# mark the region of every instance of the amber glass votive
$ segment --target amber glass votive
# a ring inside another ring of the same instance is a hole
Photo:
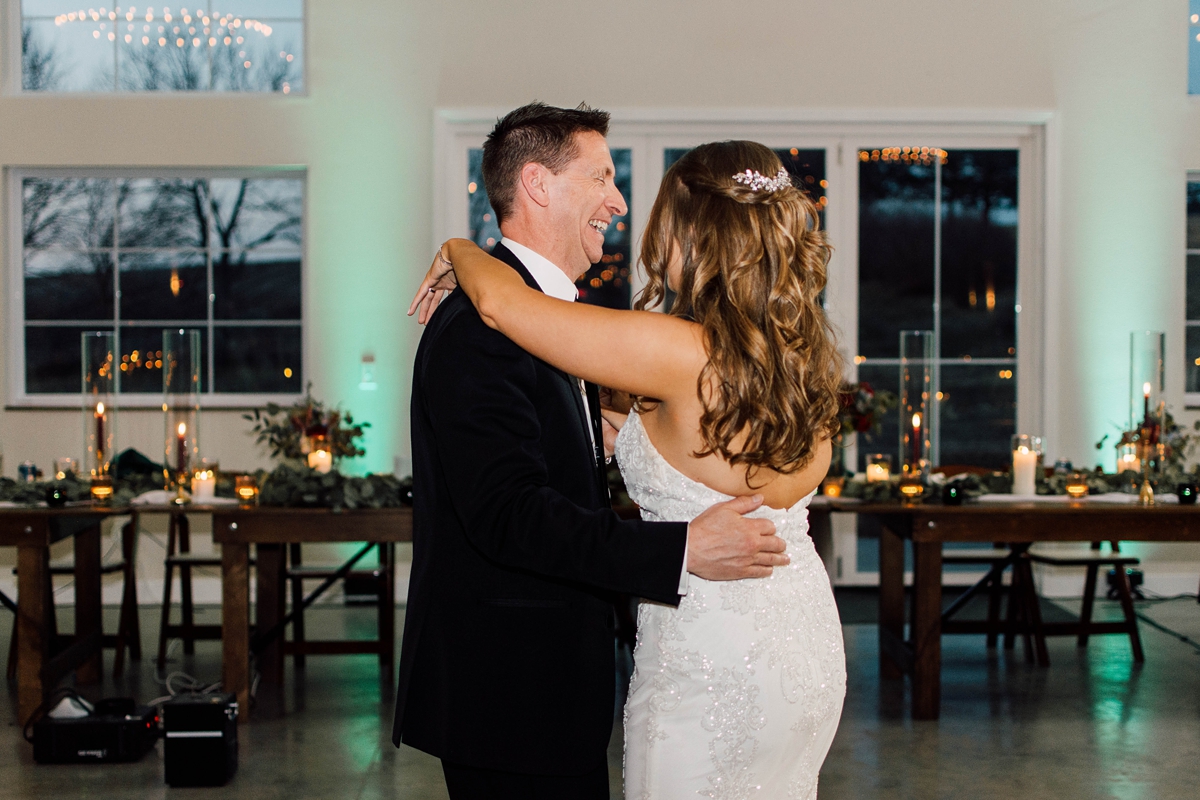
[[[1089,488],[1085,476],[1081,473],[1076,472],[1069,476],[1065,485],[1065,491],[1072,499],[1080,499],[1087,496],[1089,492]]]
[[[242,508],[249,508],[256,505],[259,491],[254,476],[250,475],[237,475],[235,478],[235,493]]]
[[[110,504],[114,490],[111,476],[107,475],[94,476],[91,480],[90,492],[92,499],[95,504],[105,506]]]
[[[924,492],[924,485],[917,479],[907,479],[902,479],[898,487],[903,499],[907,503],[914,503],[920,500]]]
[[[845,477],[841,476],[835,477],[827,477],[822,483],[822,488],[823,494],[829,497],[840,497],[843,492],[845,481]]]

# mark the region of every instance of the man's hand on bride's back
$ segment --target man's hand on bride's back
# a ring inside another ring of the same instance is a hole
[[[717,581],[769,577],[774,567],[787,565],[791,559],[785,552],[786,542],[775,534],[775,525],[770,520],[744,517],[762,504],[761,495],[737,498],[709,507],[690,523],[688,533],[687,571],[707,580]]]

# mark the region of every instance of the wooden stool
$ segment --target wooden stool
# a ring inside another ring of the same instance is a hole
[[[167,553],[164,563],[164,584],[157,663],[160,670],[165,667],[168,639],[173,638],[182,638],[185,654],[195,654],[195,640],[221,640],[221,625],[195,625],[192,585],[192,569],[196,567],[221,567],[220,555],[193,555],[190,550],[190,524],[185,510],[171,510],[168,534]],[[174,572],[179,569],[181,585],[181,624],[170,623]]]
[[[1024,639],[1026,660],[1047,667],[1049,662],[1039,604],[1027,551],[1030,544],[1018,544],[1006,547],[1000,546],[993,549],[965,550],[943,550],[943,564],[981,565],[989,567],[987,574],[961,594],[942,614],[942,630],[944,634],[985,633],[988,649],[996,647],[1000,633],[1004,632],[1004,649],[1012,650],[1018,634]],[[988,616],[985,622],[955,620],[951,618],[974,596],[985,589],[988,594]],[[1002,624],[1000,617],[1000,605],[1004,594],[1003,573],[1012,567],[1012,582],[1008,590],[1007,618]]]
[[[336,566],[307,566],[302,563],[301,544],[293,543],[289,545],[289,562],[285,575],[291,590],[293,639],[282,642],[283,655],[292,654],[295,668],[304,668],[307,654],[378,654],[381,667],[391,669],[394,657],[395,637],[395,543],[382,543],[378,545],[378,566],[372,569],[351,570],[345,577],[367,577],[373,579],[378,613],[378,637],[374,640],[330,640],[314,641],[306,638],[304,618],[305,597],[303,587],[304,580],[325,580],[335,577],[339,570]]]
[[[126,648],[132,661],[140,661],[142,656],[136,580],[137,525],[135,516],[121,529],[121,555],[119,559],[101,562],[100,569],[101,576],[120,572],[124,578],[117,633],[102,635],[102,647],[115,648],[113,674],[115,679],[123,674]],[[54,575],[74,576],[74,563],[73,559],[61,562],[48,562],[46,572],[45,601],[47,608],[54,609],[52,579]],[[6,672],[9,680],[16,678],[16,656],[18,645],[18,629],[15,624],[11,638]],[[70,644],[73,636],[58,634],[53,611],[50,615],[52,653]],[[18,574],[15,567],[12,574]]]
[[[1047,623],[1043,625],[1044,635],[1077,635],[1077,647],[1087,647],[1089,635],[1122,634],[1129,636],[1134,662],[1144,663],[1144,654],[1133,603],[1132,592],[1126,569],[1141,563],[1137,557],[1121,556],[1118,542],[1111,542],[1112,553],[1105,555],[1100,552],[1101,542],[1093,542],[1090,553],[1056,555],[1036,553],[1029,553],[1029,559],[1033,562],[1055,566],[1087,567],[1080,618],[1073,622]],[[1115,569],[1115,586],[1124,616],[1123,622],[1095,623],[1092,618],[1099,567],[1110,566]]]

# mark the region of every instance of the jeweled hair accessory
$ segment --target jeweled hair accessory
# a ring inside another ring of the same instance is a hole
[[[774,192],[791,186],[791,179],[786,169],[781,169],[774,178],[767,177],[758,172],[747,169],[745,172],[735,174],[732,177],[735,182],[749,186],[752,190]]]

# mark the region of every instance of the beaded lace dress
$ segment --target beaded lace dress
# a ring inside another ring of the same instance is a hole
[[[841,626],[827,574],[808,534],[808,496],[787,510],[762,507],[751,515],[770,518],[787,544],[791,562],[765,579],[711,582],[689,575],[689,591],[677,608],[642,600],[639,608],[635,666],[625,710],[625,797],[630,800],[785,798],[816,799],[818,774],[838,726],[847,682]],[[629,493],[647,520],[690,521],[711,505],[731,498],[684,476],[668,464],[649,439],[638,415],[632,412],[617,438],[616,453]]]

